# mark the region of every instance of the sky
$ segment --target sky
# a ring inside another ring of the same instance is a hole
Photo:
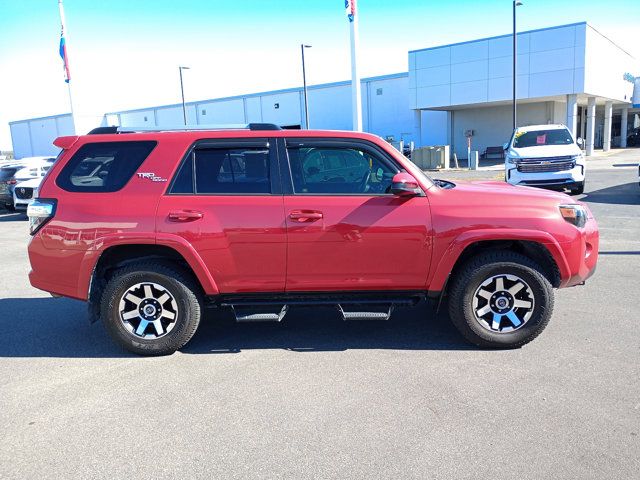
[[[308,84],[316,84],[350,79],[349,27],[342,0],[64,0],[67,28],[67,41],[75,111],[86,123],[99,123],[98,116],[107,112],[180,102],[179,64],[191,67],[184,75],[186,101],[206,99],[301,86],[300,43],[313,45],[306,53]],[[359,69],[363,77],[407,71],[409,50],[510,33],[512,0],[457,1],[407,0],[358,0],[360,27]],[[58,51],[60,28],[57,0],[0,0],[0,150],[11,150],[9,121],[69,112],[69,101]],[[524,5],[518,8],[518,30],[527,30],[582,21],[588,22],[640,61],[640,2],[636,0],[563,0],[523,0]]]

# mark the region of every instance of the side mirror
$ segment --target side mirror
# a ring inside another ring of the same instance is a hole
[[[582,138],[580,137],[578,137],[576,141],[577,145],[581,147],[583,146],[583,142],[584,143]]]
[[[505,150],[507,150],[509,145],[508,143],[504,143],[503,146],[503,150],[507,151]]]
[[[391,187],[391,194],[402,197],[417,196],[421,194],[422,192],[418,183],[414,177],[407,173],[401,172],[393,176]]]

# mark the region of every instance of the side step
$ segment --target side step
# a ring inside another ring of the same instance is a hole
[[[230,305],[233,311],[237,322],[281,322],[288,311],[289,307],[288,305],[283,305],[279,312],[264,312],[265,308],[260,309],[236,305]]]
[[[341,313],[343,320],[362,320],[366,321],[375,320],[379,320],[384,321],[389,320],[394,309],[393,303],[387,306],[383,305],[377,306],[373,309],[371,305],[365,306],[369,310],[377,310],[375,311],[361,311],[360,309],[356,310],[346,310],[341,304],[337,304],[337,310]]]

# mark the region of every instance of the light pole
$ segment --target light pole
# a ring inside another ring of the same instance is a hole
[[[517,41],[516,18],[516,8],[524,4],[518,0],[513,0],[513,130],[515,131],[517,124],[517,115],[516,111],[517,95],[516,89],[517,81]]]
[[[190,69],[190,67],[184,66],[179,66],[180,84],[181,90],[182,104],[183,114],[184,124],[186,127],[187,123],[187,118],[185,100],[184,94],[183,79],[182,71]]]
[[[305,114],[305,122],[306,129],[309,129],[309,118],[308,103],[307,88],[306,78],[305,55],[305,48],[310,48],[313,46],[309,45],[301,44],[302,69],[303,77],[304,106]]]

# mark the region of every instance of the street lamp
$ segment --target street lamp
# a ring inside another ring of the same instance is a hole
[[[186,127],[187,123],[187,118],[185,100],[184,93],[183,80],[182,71],[185,70],[189,70],[190,68],[191,67],[183,66],[179,66],[180,85],[181,89],[182,104],[183,114],[184,124]]]
[[[310,45],[301,44],[302,69],[303,77],[304,106],[305,114],[305,121],[306,129],[309,129],[309,113],[308,108],[307,87],[306,79],[305,56],[305,49],[313,47]]]
[[[517,124],[516,103],[517,103],[516,99],[517,69],[517,41],[516,18],[516,7],[524,5],[521,1],[513,0],[513,130],[515,131]]]

